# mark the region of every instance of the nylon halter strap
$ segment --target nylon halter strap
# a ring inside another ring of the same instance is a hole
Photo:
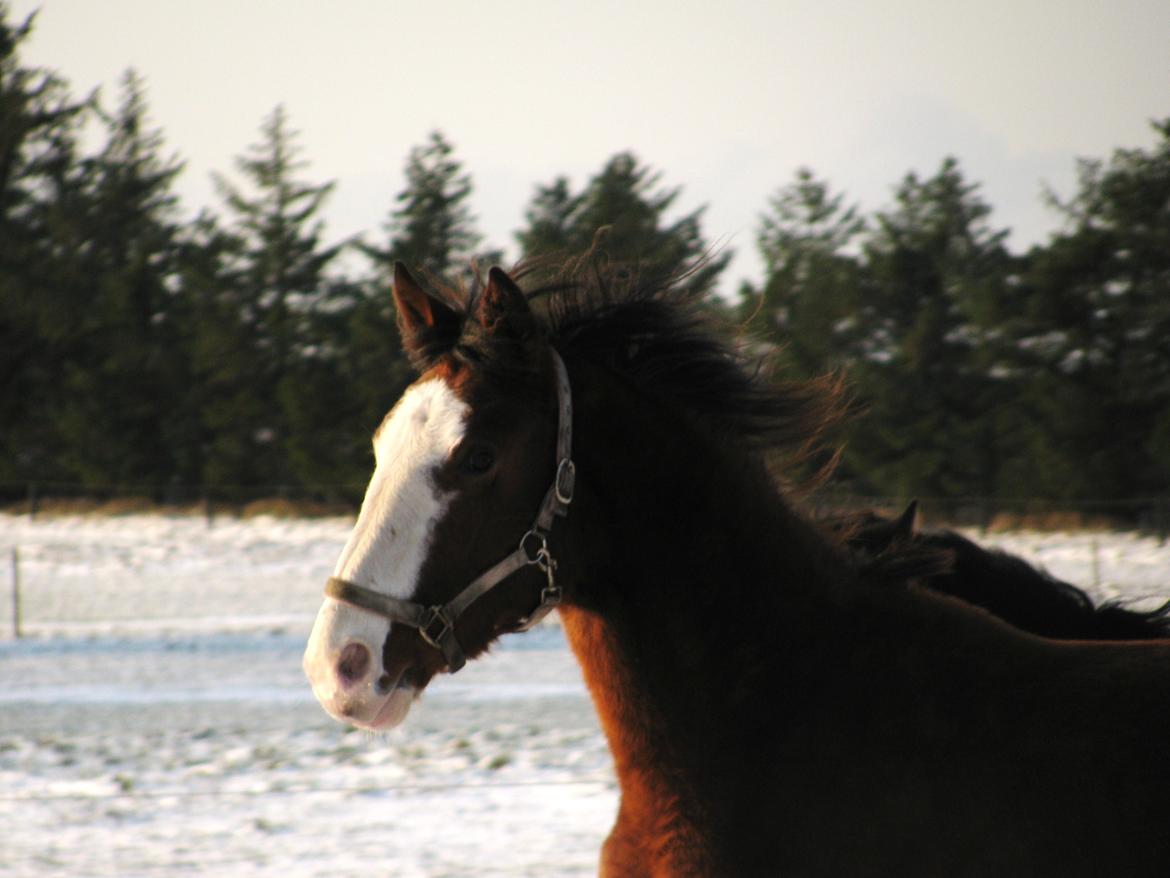
[[[572,410],[571,388],[566,368],[559,354],[550,348],[555,371],[558,402],[558,426],[555,477],[542,502],[532,526],[521,539],[517,549],[483,573],[446,604],[429,606],[396,598],[336,577],[330,577],[325,588],[326,596],[416,629],[424,641],[442,652],[451,674],[460,669],[467,660],[455,634],[455,622],[474,602],[512,574],[528,566],[535,566],[546,574],[547,582],[534,609],[513,631],[528,631],[562,601],[562,591],[555,581],[556,563],[548,548],[547,537],[557,516],[566,517],[573,497],[575,482],[575,466],[571,458]]]

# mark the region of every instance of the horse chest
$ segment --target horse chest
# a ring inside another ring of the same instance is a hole
[[[711,874],[706,841],[699,830],[693,809],[668,762],[660,725],[642,698],[637,697],[638,684],[611,631],[598,616],[579,608],[569,606],[560,608],[567,637],[579,661],[610,747],[621,788],[621,801],[617,819],[601,853],[601,874],[606,878]]]

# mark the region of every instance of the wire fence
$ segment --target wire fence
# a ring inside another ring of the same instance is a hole
[[[347,505],[305,508],[319,494],[293,495],[290,491],[284,499],[255,500],[230,512],[210,504],[204,507],[126,504],[111,506],[117,498],[73,496],[72,505],[41,502],[37,508],[0,511],[0,632],[7,634],[86,634],[103,631],[307,630],[319,604],[320,589],[349,533],[355,509]],[[918,499],[924,526],[961,526],[974,529],[979,540],[1002,544],[1061,577],[1091,590],[1106,587],[1110,594],[1163,590],[1170,577],[1158,552],[1166,548],[1170,506],[1158,498],[1145,501],[1098,500],[1075,504],[1029,499],[1007,504],[977,498],[949,499]],[[814,516],[871,508],[895,515],[905,508],[906,499],[825,492],[809,505]],[[1021,541],[1013,534],[1055,532],[1066,534],[1061,539]]]
[[[135,486],[110,486],[108,493],[85,493],[75,484],[0,486],[0,497],[10,501],[0,511],[0,633],[83,633],[110,625],[147,630],[221,625],[238,628],[304,627],[317,611],[320,584],[326,579],[350,529],[357,506],[341,500],[324,500],[334,485],[305,490],[287,485],[253,486],[230,502],[201,487],[203,498],[194,504],[177,499],[180,492],[189,499],[196,489],[184,488],[167,504],[141,494]],[[915,498],[924,527],[954,526],[974,529],[981,540],[996,543],[1022,532],[1071,534],[1063,550],[1011,543],[1025,558],[1046,567],[1059,566],[1070,552],[1080,558],[1053,572],[1088,588],[1111,584],[1125,593],[1129,568],[1149,566],[1153,546],[1166,548],[1170,534],[1170,498],[1055,501],[1046,499],[934,498]],[[897,515],[910,500],[826,490],[805,503],[812,515],[823,516],[866,509]]]
[[[200,515],[212,522],[219,517],[247,517],[266,514],[318,516],[356,514],[366,484],[229,484],[207,485],[102,484],[38,481],[0,484],[0,511],[31,516],[78,513],[123,514],[158,512]],[[1134,530],[1154,535],[1163,540],[1170,538],[1170,496],[1115,498],[1062,498],[957,496],[953,497],[873,495],[840,487],[823,490],[806,503],[818,515],[850,510],[873,509],[897,512],[915,500],[925,520],[933,524],[976,528],[989,531],[1027,528],[1045,530],[1081,528]]]
[[[0,526],[0,560],[4,599],[0,604],[0,629],[15,635],[89,635],[102,632],[123,633],[284,630],[307,631],[320,602],[320,591],[352,526],[352,517],[286,518],[269,515],[246,518],[151,513],[131,516],[58,515],[33,517],[5,515]]]

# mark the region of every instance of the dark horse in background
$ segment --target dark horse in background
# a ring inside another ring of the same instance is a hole
[[[1017,628],[1044,637],[1072,640],[1137,640],[1170,638],[1170,601],[1150,611],[1133,610],[1113,600],[1098,605],[1084,590],[1054,577],[1018,557],[996,549],[986,549],[953,530],[919,531],[917,527],[917,503],[912,503],[899,517],[886,517],[870,512],[830,517],[823,522],[839,534],[845,535],[850,546],[866,559],[881,559],[911,546],[919,552],[937,551],[943,560],[938,568],[919,577],[920,584],[941,594],[952,596],[989,612]]]
[[[493,268],[480,295],[424,288],[399,266],[394,290],[404,343],[421,373],[374,435],[375,470],[353,532],[337,563],[304,658],[317,699],[336,717],[373,730],[395,726],[435,675],[452,671],[556,605],[611,746],[622,795],[616,822],[601,854],[605,876],[997,876],[1162,876],[1170,863],[1170,641],[1078,642],[1040,638],[912,582],[924,569],[904,545],[876,563],[794,509],[763,460],[766,448],[802,449],[832,421],[842,393],[835,383],[777,384],[752,368],[676,288],[641,287],[636,277],[585,263],[531,303],[511,276]]]

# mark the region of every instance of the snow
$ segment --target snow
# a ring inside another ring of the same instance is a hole
[[[503,640],[491,656],[433,684],[404,726],[385,736],[373,736],[333,723],[315,703],[300,670],[300,656],[327,577],[353,523],[350,519],[295,520],[150,516],[42,518],[0,517],[0,663],[0,876],[365,876],[572,876],[596,874],[598,851],[615,815],[617,795],[610,758],[574,661],[556,624]],[[1134,534],[1016,534],[987,538],[1104,597],[1159,603],[1170,595],[1170,548]],[[13,547],[19,550],[26,639],[12,640],[6,568]]]

